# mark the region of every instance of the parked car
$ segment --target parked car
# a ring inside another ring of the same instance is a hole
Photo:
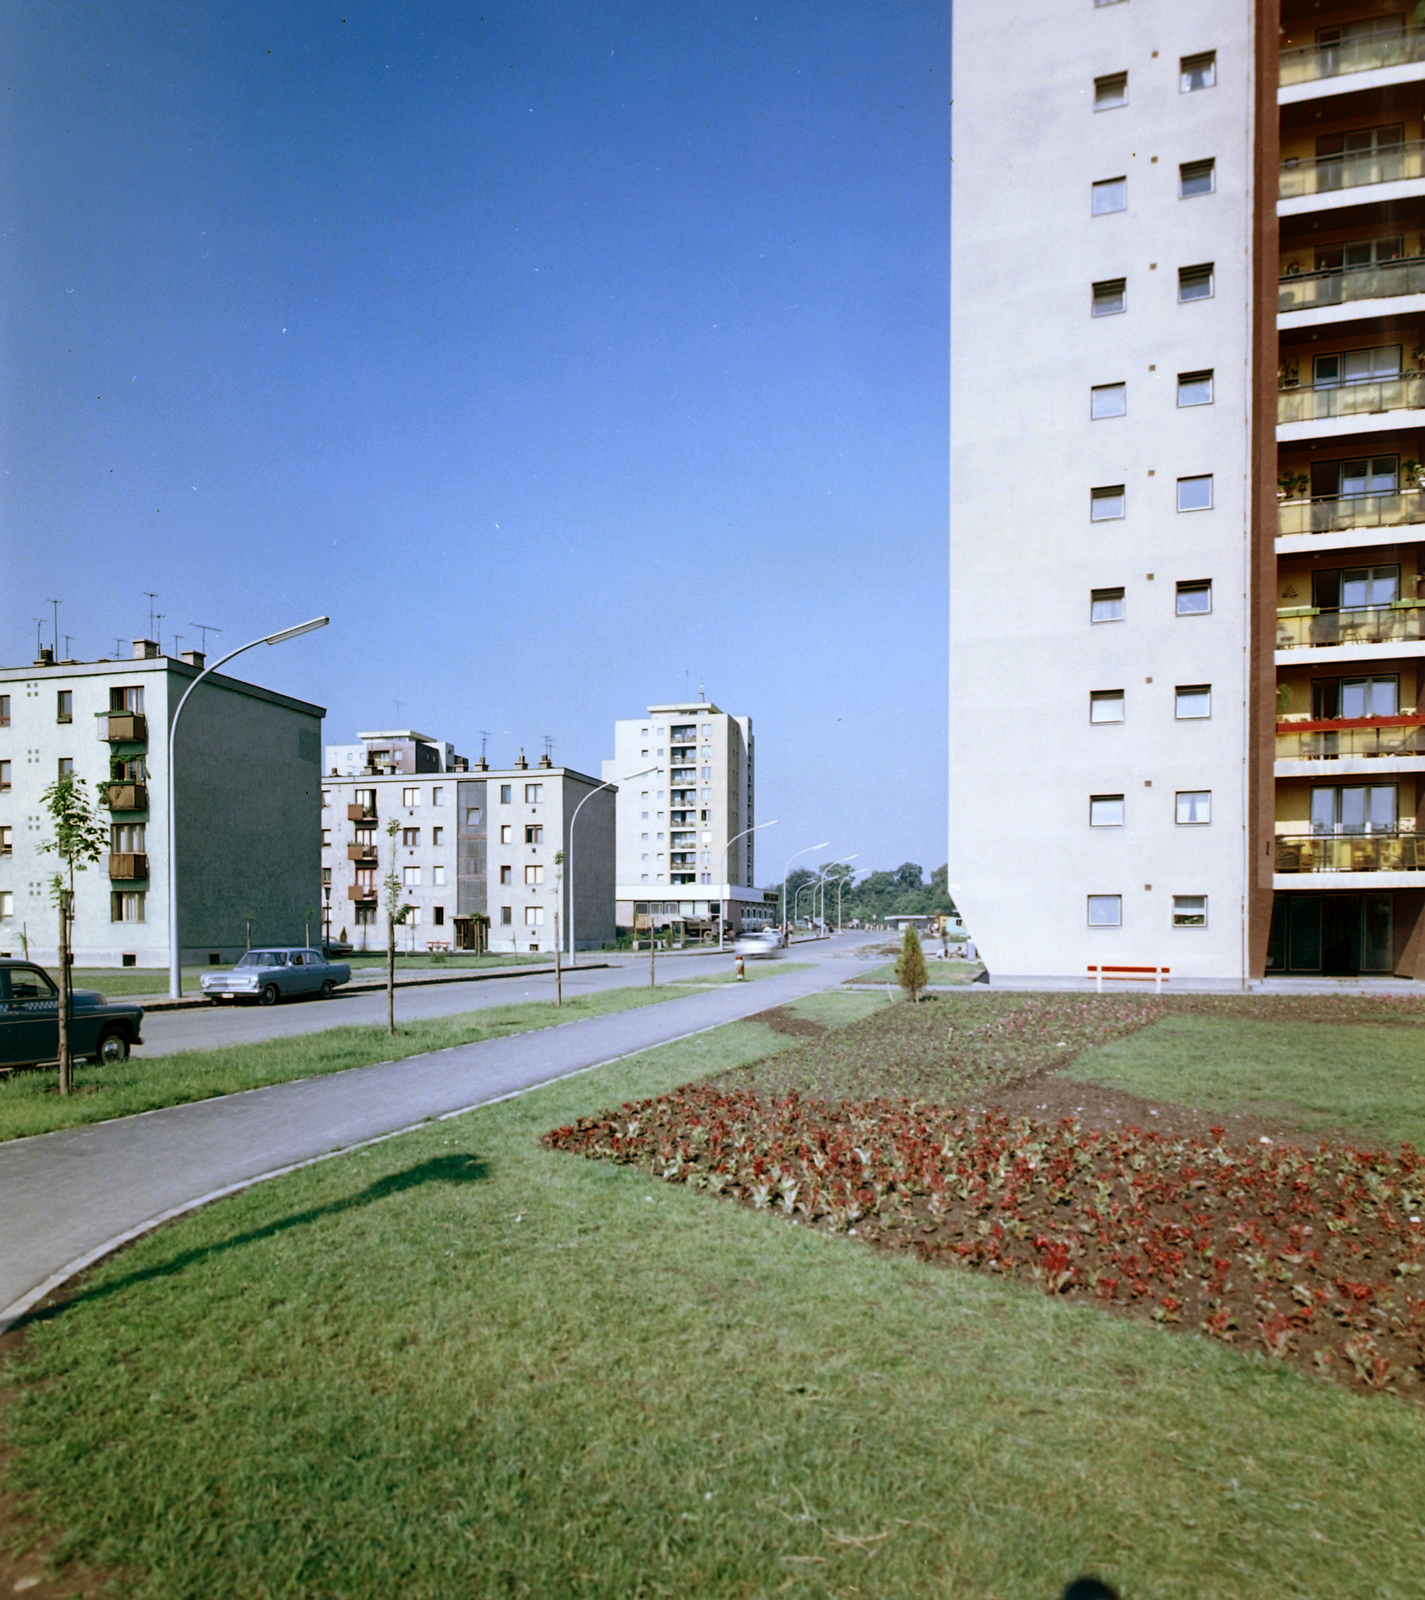
[[[767,928],[755,930],[746,930],[738,934],[734,941],[734,953],[749,958],[770,958],[778,956],[782,948],[781,934],[775,929]]]
[[[205,997],[215,1002],[230,1000],[255,1000],[262,1004],[273,1004],[287,996],[318,994],[324,999],[330,998],[336,986],[349,982],[351,970],[347,963],[328,961],[320,950],[304,947],[269,948],[246,952],[231,971],[205,972],[199,981]]]
[[[25,961],[0,959],[0,1067],[28,1066],[58,1060],[59,995],[57,985],[41,967]],[[141,1043],[142,1006],[126,1001],[108,1002],[99,991],[74,989],[70,1022],[71,1051],[75,1058],[108,1065],[126,1060],[132,1048]]]

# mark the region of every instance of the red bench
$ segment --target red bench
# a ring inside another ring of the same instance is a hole
[[[1155,992],[1160,991],[1162,983],[1169,980],[1170,968],[1166,966],[1089,964],[1087,968],[1088,975],[1096,980],[1096,991],[1101,993],[1104,980],[1135,981],[1146,981],[1150,978],[1154,980]]]

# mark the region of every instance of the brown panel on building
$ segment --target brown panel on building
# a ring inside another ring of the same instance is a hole
[[[1394,895],[1393,921],[1394,941],[1394,976],[1425,981],[1425,889],[1417,890],[1397,890]]]

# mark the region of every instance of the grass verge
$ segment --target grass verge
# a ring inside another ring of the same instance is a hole
[[[954,960],[934,960],[927,954],[928,981],[931,987],[969,985],[984,968],[983,963]],[[897,984],[894,961],[844,981],[850,984]]]
[[[633,1168],[570,1159],[537,1146],[545,1128],[745,1062],[783,1039],[742,1022],[264,1185],[158,1231],[93,1272],[67,1304],[38,1318],[9,1373],[9,1482],[58,1535],[55,1555],[127,1572],[122,1592],[139,1600],[199,1596],[540,1596],[945,1595],[1044,1600],[1076,1572],[1095,1569],[1138,1600],[1201,1596],[1402,1600],[1417,1593],[1425,1482],[1425,1414],[1355,1396],[1258,1359],[1056,1302],[1035,1289],[925,1267],[656,1182]]]

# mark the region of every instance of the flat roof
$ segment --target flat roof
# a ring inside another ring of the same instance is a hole
[[[356,736],[357,740],[411,740],[431,744],[436,744],[442,742],[431,736],[412,729],[367,732],[358,732]]]
[[[22,681],[43,679],[58,680],[86,677],[129,677],[134,674],[167,672],[186,679],[196,678],[203,669],[171,657],[101,659],[91,662],[73,662],[23,667],[0,667],[0,682]],[[325,707],[219,673],[210,673],[204,681],[225,690],[244,694],[321,718],[325,717]]]

